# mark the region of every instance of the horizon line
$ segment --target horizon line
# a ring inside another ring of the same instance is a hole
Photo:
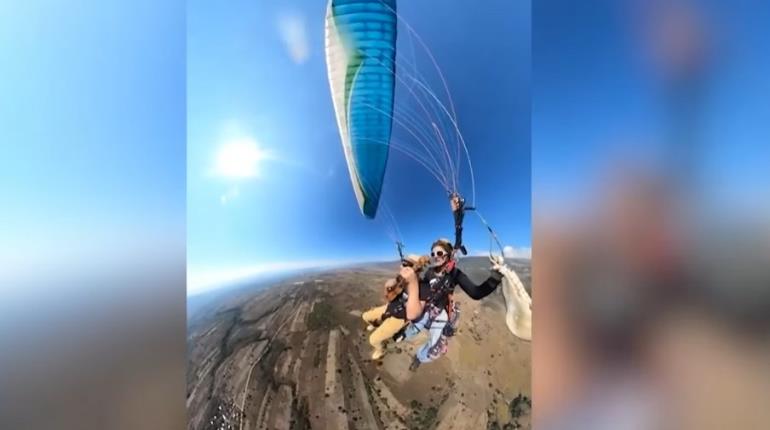
[[[374,257],[370,259],[346,260],[307,260],[288,262],[275,262],[254,264],[236,267],[205,270],[187,269],[186,296],[189,297],[227,287],[237,282],[242,282],[252,278],[268,275],[273,275],[300,270],[337,268],[355,264],[378,263],[396,262],[399,258],[387,257]],[[486,254],[473,253],[462,257],[486,257]],[[513,259],[531,260],[531,257],[513,257]]]

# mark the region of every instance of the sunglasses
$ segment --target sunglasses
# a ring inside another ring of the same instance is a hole
[[[407,260],[402,260],[401,262],[401,266],[404,267],[414,267],[414,264],[411,262]]]
[[[436,252],[431,252],[431,257],[443,257],[448,254],[447,253],[441,250]]]

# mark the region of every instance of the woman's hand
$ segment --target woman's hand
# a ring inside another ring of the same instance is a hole
[[[496,272],[501,272],[501,270],[504,266],[504,261],[503,257],[499,256],[490,256],[491,268],[491,270],[498,271]]]
[[[453,212],[457,212],[461,207],[461,203],[459,195],[455,194],[453,194],[450,198],[450,207]]]
[[[401,276],[406,282],[410,284],[418,279],[416,273],[412,267],[406,266],[407,267],[402,267],[399,272]]]

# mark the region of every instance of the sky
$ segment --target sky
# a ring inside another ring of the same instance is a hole
[[[31,275],[53,286],[66,273],[82,270],[92,272],[114,270],[114,264],[138,263],[135,255],[154,255],[156,261],[183,263],[185,234],[185,42],[183,9],[174,4],[156,5],[152,2],[141,0],[128,7],[102,1],[82,8],[37,1],[16,3],[9,14],[0,14],[0,124],[2,221],[0,225],[0,273],[2,288],[12,289]]]
[[[532,151],[533,199],[537,210],[543,201],[545,210],[557,209],[546,202],[555,203],[561,207],[580,205],[599,179],[594,173],[605,171],[606,164],[620,154],[655,163],[660,161],[668,138],[667,129],[672,123],[660,68],[655,65],[646,37],[660,31],[660,22],[655,20],[645,33],[643,16],[653,8],[654,1],[595,1],[589,9],[569,0],[546,0],[536,3],[533,9]],[[766,52],[767,26],[762,24],[770,17],[770,6],[760,2],[683,1],[690,4],[703,26],[708,54],[699,99],[692,101],[698,112],[696,131],[700,146],[690,154],[697,162],[700,187],[721,206],[759,203],[755,193],[770,180],[770,147],[765,143],[769,134],[767,77],[770,73]]]
[[[361,216],[350,182],[334,114],[326,70],[324,47],[325,0],[301,1],[275,1],[189,2],[187,20],[187,136],[188,278],[191,284],[229,274],[325,263],[396,259],[397,253],[389,231],[398,230],[408,252],[427,253],[433,239],[453,236],[453,220],[444,191],[426,170],[411,159],[391,150],[382,198],[396,221],[372,220]],[[408,61],[413,59],[433,90],[443,88],[426,55],[402,23],[408,23],[430,49],[446,79],[475,173],[476,205],[504,243],[526,254],[530,248],[530,2],[497,0],[472,5],[460,1],[416,0],[400,3],[399,53]],[[471,213],[465,223],[465,243],[474,252],[489,251],[489,234]],[[467,169],[461,172],[461,191],[470,199],[472,193]],[[408,92],[396,88],[396,109],[409,104]]]

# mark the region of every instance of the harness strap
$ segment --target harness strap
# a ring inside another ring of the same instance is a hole
[[[471,210],[474,208],[466,208],[464,199],[457,192],[450,194],[450,199],[452,203],[453,216],[455,225],[455,241],[453,248],[460,251],[463,255],[467,255],[467,251],[462,242],[462,236],[464,216],[466,210]]]
[[[404,245],[401,241],[396,241],[397,250],[399,255],[400,261],[404,261],[404,257],[403,253]]]

